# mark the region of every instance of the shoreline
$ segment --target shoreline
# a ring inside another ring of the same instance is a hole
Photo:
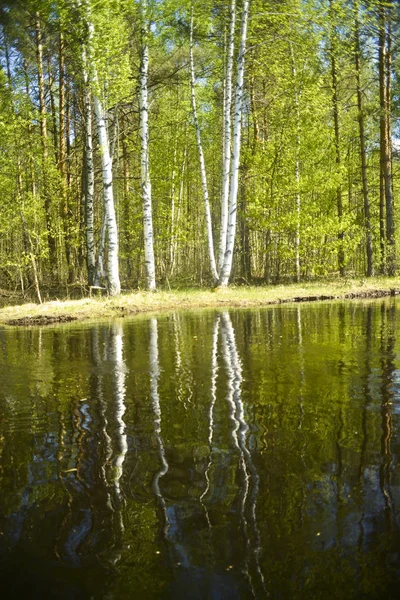
[[[78,300],[58,300],[46,302],[40,305],[32,303],[8,306],[0,308],[0,325],[14,326],[45,325],[51,324],[104,319],[171,310],[211,308],[245,308],[269,306],[292,303],[334,300],[371,299],[400,295],[400,277],[394,278],[373,278],[369,280],[329,280],[317,283],[305,283],[254,287],[250,286],[231,287],[213,290],[209,289],[193,289],[170,291],[147,292],[141,291],[124,294],[112,298],[108,297],[86,298]]]

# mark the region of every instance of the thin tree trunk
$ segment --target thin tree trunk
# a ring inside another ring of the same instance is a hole
[[[381,271],[383,275],[386,271],[386,229],[385,182],[386,140],[386,97],[385,86],[386,46],[386,22],[385,9],[382,4],[379,9],[379,57],[378,61],[379,67],[379,87],[380,109],[380,229]]]
[[[199,158],[204,201],[208,244],[208,249],[211,273],[215,283],[218,279],[218,275],[215,258],[212,225],[211,214],[209,202],[209,196],[206,171],[204,155],[201,138],[200,128],[198,119],[195,92],[195,75],[193,49],[194,45],[193,37],[194,21],[194,11],[193,4],[191,9],[190,30],[190,62],[191,84],[191,98],[193,118],[195,126]]]
[[[154,250],[153,233],[152,204],[150,175],[149,170],[149,149],[148,145],[149,141],[148,116],[148,91],[147,86],[149,59],[148,36],[147,11],[147,0],[141,0],[141,51],[140,64],[139,85],[140,89],[139,94],[140,128],[141,152],[141,176],[142,198],[143,221],[144,237],[144,248],[146,272],[146,288],[151,291],[156,291]]]
[[[330,44],[331,74],[332,96],[332,105],[334,121],[335,147],[337,174],[339,174],[341,165],[340,140],[339,115],[338,96],[337,66],[336,63],[336,44],[334,38],[336,34],[334,26],[332,25]],[[343,204],[342,197],[341,182],[339,182],[336,192],[337,213],[339,222],[338,245],[338,263],[340,275],[344,277],[345,271],[345,260],[343,244],[344,236],[342,229]],[[332,0],[330,0],[330,9],[332,9]]]
[[[221,208],[221,220],[219,250],[218,263],[218,269],[220,272],[223,266],[227,240],[228,218],[229,210],[228,206],[229,196],[230,172],[231,160],[231,121],[232,99],[233,62],[234,56],[234,40],[236,17],[236,0],[232,0],[230,10],[230,24],[228,41],[227,56],[224,91],[223,137],[224,141],[223,152],[223,174],[222,185]]]
[[[175,233],[176,229],[175,221],[176,203],[176,179],[177,157],[177,149],[178,143],[177,136],[175,131],[174,151],[173,156],[173,164],[171,178],[171,211],[170,215],[169,236],[169,240],[168,259],[166,259],[167,265],[168,265],[166,272],[170,277],[173,271],[174,255]]]
[[[392,58],[392,36],[390,16],[389,11],[386,40],[387,41],[386,60],[385,95],[385,153],[384,168],[385,188],[386,210],[386,226],[387,248],[387,259],[388,275],[394,276],[396,271],[395,256],[395,240],[394,217],[393,203],[392,180],[392,153],[391,130],[391,80]]]
[[[29,255],[31,261],[34,283],[35,290],[39,304],[42,304],[42,300],[41,295],[39,281],[37,266],[32,239],[30,235],[28,227],[22,209],[20,213],[22,222],[25,235],[28,241],[30,250]]]
[[[373,264],[373,253],[371,227],[369,198],[369,194],[367,172],[367,165],[365,141],[365,134],[364,113],[363,98],[361,86],[361,72],[360,59],[361,55],[359,22],[358,18],[359,14],[359,7],[358,0],[356,0],[354,7],[355,9],[355,62],[356,80],[357,94],[358,116],[360,147],[361,169],[364,207],[365,230],[366,240],[367,266],[366,275],[369,277],[373,276],[374,269]]]
[[[47,143],[47,114],[45,98],[44,76],[43,71],[43,50],[42,33],[39,13],[35,12],[36,51],[38,74],[39,104],[41,140],[42,144],[43,182],[44,205],[46,222],[47,238],[49,250],[49,256],[50,268],[53,274],[57,264],[56,249],[56,241],[52,229],[51,206],[51,201],[50,192],[48,188],[47,175],[48,148]]]
[[[300,236],[301,214],[300,172],[300,159],[301,137],[300,103],[300,93],[297,87],[297,73],[295,57],[292,44],[290,41],[290,48],[292,67],[292,72],[294,88],[294,95],[296,115],[296,134],[295,157],[295,180],[296,188],[295,201],[296,221],[295,244],[295,260],[296,282],[300,282],[301,277],[300,260],[300,245],[301,241]]]
[[[106,224],[108,247],[107,275],[109,292],[112,296],[120,294],[121,288],[120,284],[118,256],[118,233],[114,203],[113,186],[112,161],[110,154],[110,146],[107,128],[105,118],[105,112],[97,92],[93,96],[98,131],[101,156],[104,199],[104,214]],[[92,74],[94,89],[98,88],[98,80],[95,66],[93,64],[92,69]],[[88,19],[89,37],[89,44],[94,32],[94,26]]]
[[[225,250],[224,261],[220,274],[218,284],[221,286],[227,286],[231,275],[236,230],[238,186],[241,143],[241,129],[243,102],[244,73],[247,32],[248,15],[249,11],[249,0],[244,0],[242,18],[240,44],[239,50],[237,78],[235,94],[235,108],[233,132],[233,143],[230,182],[229,207],[228,225],[226,251]]]
[[[124,245],[123,249],[127,264],[127,278],[130,279],[131,275],[130,252],[131,251],[130,244],[129,204],[130,194],[130,168],[128,146],[128,138],[127,131],[129,123],[126,116],[122,115],[122,134],[121,138],[122,154],[123,186],[123,245]]]
[[[59,139],[59,135],[57,125],[57,114],[56,109],[55,96],[53,88],[54,84],[54,80],[53,76],[51,72],[51,66],[50,57],[47,57],[48,86],[50,101],[52,128],[53,142],[55,163],[58,164],[59,158],[58,145]]]
[[[68,272],[68,282],[72,284],[73,278],[73,271],[71,263],[71,241],[68,204],[66,164],[66,148],[65,125],[65,57],[64,38],[62,32],[60,32],[59,45],[59,168],[61,179],[61,216],[63,225],[65,250]]]
[[[84,86],[84,96],[85,116],[84,120],[85,132],[85,172],[86,177],[85,194],[86,235],[86,241],[88,281],[89,286],[94,285],[96,269],[94,230],[94,175],[93,152],[92,123],[92,110],[86,50],[84,47],[82,54]]]

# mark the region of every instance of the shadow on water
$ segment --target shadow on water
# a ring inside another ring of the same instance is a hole
[[[362,303],[336,303],[245,311],[181,314],[102,325],[0,330],[0,592],[2,598],[169,598],[177,599],[324,598],[397,598],[400,579],[399,493],[400,355],[397,300]]]

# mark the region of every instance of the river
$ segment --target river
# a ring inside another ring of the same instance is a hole
[[[212,310],[141,317],[107,323],[0,329],[0,593],[2,598],[124,599],[323,599],[397,599],[400,580],[399,508],[400,504],[400,303],[394,299],[375,301],[332,302],[220,312]]]

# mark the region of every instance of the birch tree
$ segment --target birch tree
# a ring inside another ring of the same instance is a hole
[[[232,0],[230,7],[230,22],[227,52],[227,59],[225,72],[224,91],[223,120],[224,133],[223,138],[223,155],[222,159],[223,165],[222,184],[221,207],[221,221],[218,266],[220,272],[223,266],[227,240],[228,215],[229,209],[228,205],[231,157],[231,121],[232,99],[233,62],[234,56],[234,43],[236,16],[236,0]]]
[[[149,53],[148,41],[147,0],[141,0],[140,8],[141,16],[141,49],[139,83],[139,100],[141,155],[140,157],[141,171],[142,206],[143,214],[144,245],[147,289],[154,292],[156,288],[153,231],[152,205],[151,190],[151,183],[149,169],[149,138],[148,115],[148,87],[147,83],[148,79]]]
[[[229,210],[226,247],[223,264],[219,276],[218,286],[224,287],[228,285],[232,270],[233,256],[236,230],[238,189],[241,143],[241,133],[242,121],[244,77],[246,45],[247,37],[247,31],[249,8],[249,0],[244,0],[242,16],[237,76],[235,95],[232,157],[230,177]]]
[[[114,203],[113,186],[112,160],[110,150],[110,145],[106,121],[106,113],[100,98],[99,91],[99,83],[95,64],[92,64],[92,68],[91,72],[94,91],[93,97],[99,140],[101,156],[103,187],[104,211],[107,230],[108,252],[107,270],[108,286],[111,295],[118,295],[121,290],[119,273],[118,250],[118,233]],[[89,34],[88,46],[90,50],[90,44],[94,34],[94,26],[90,19],[90,15],[88,3],[86,2],[87,12],[86,16]]]
[[[95,243],[94,234],[94,175],[93,152],[92,125],[92,109],[86,49],[84,45],[82,52],[83,75],[84,85],[84,96],[85,116],[84,120],[85,128],[85,152],[84,156],[85,184],[85,205],[86,227],[86,255],[89,287],[94,285],[96,270]]]
[[[218,274],[216,264],[214,248],[214,243],[212,225],[206,169],[199,122],[197,112],[197,107],[195,93],[195,73],[193,49],[194,47],[193,33],[194,27],[194,9],[192,4],[191,10],[190,25],[190,68],[191,96],[192,110],[195,127],[200,166],[206,222],[209,258],[211,271],[214,281],[218,282]]]

